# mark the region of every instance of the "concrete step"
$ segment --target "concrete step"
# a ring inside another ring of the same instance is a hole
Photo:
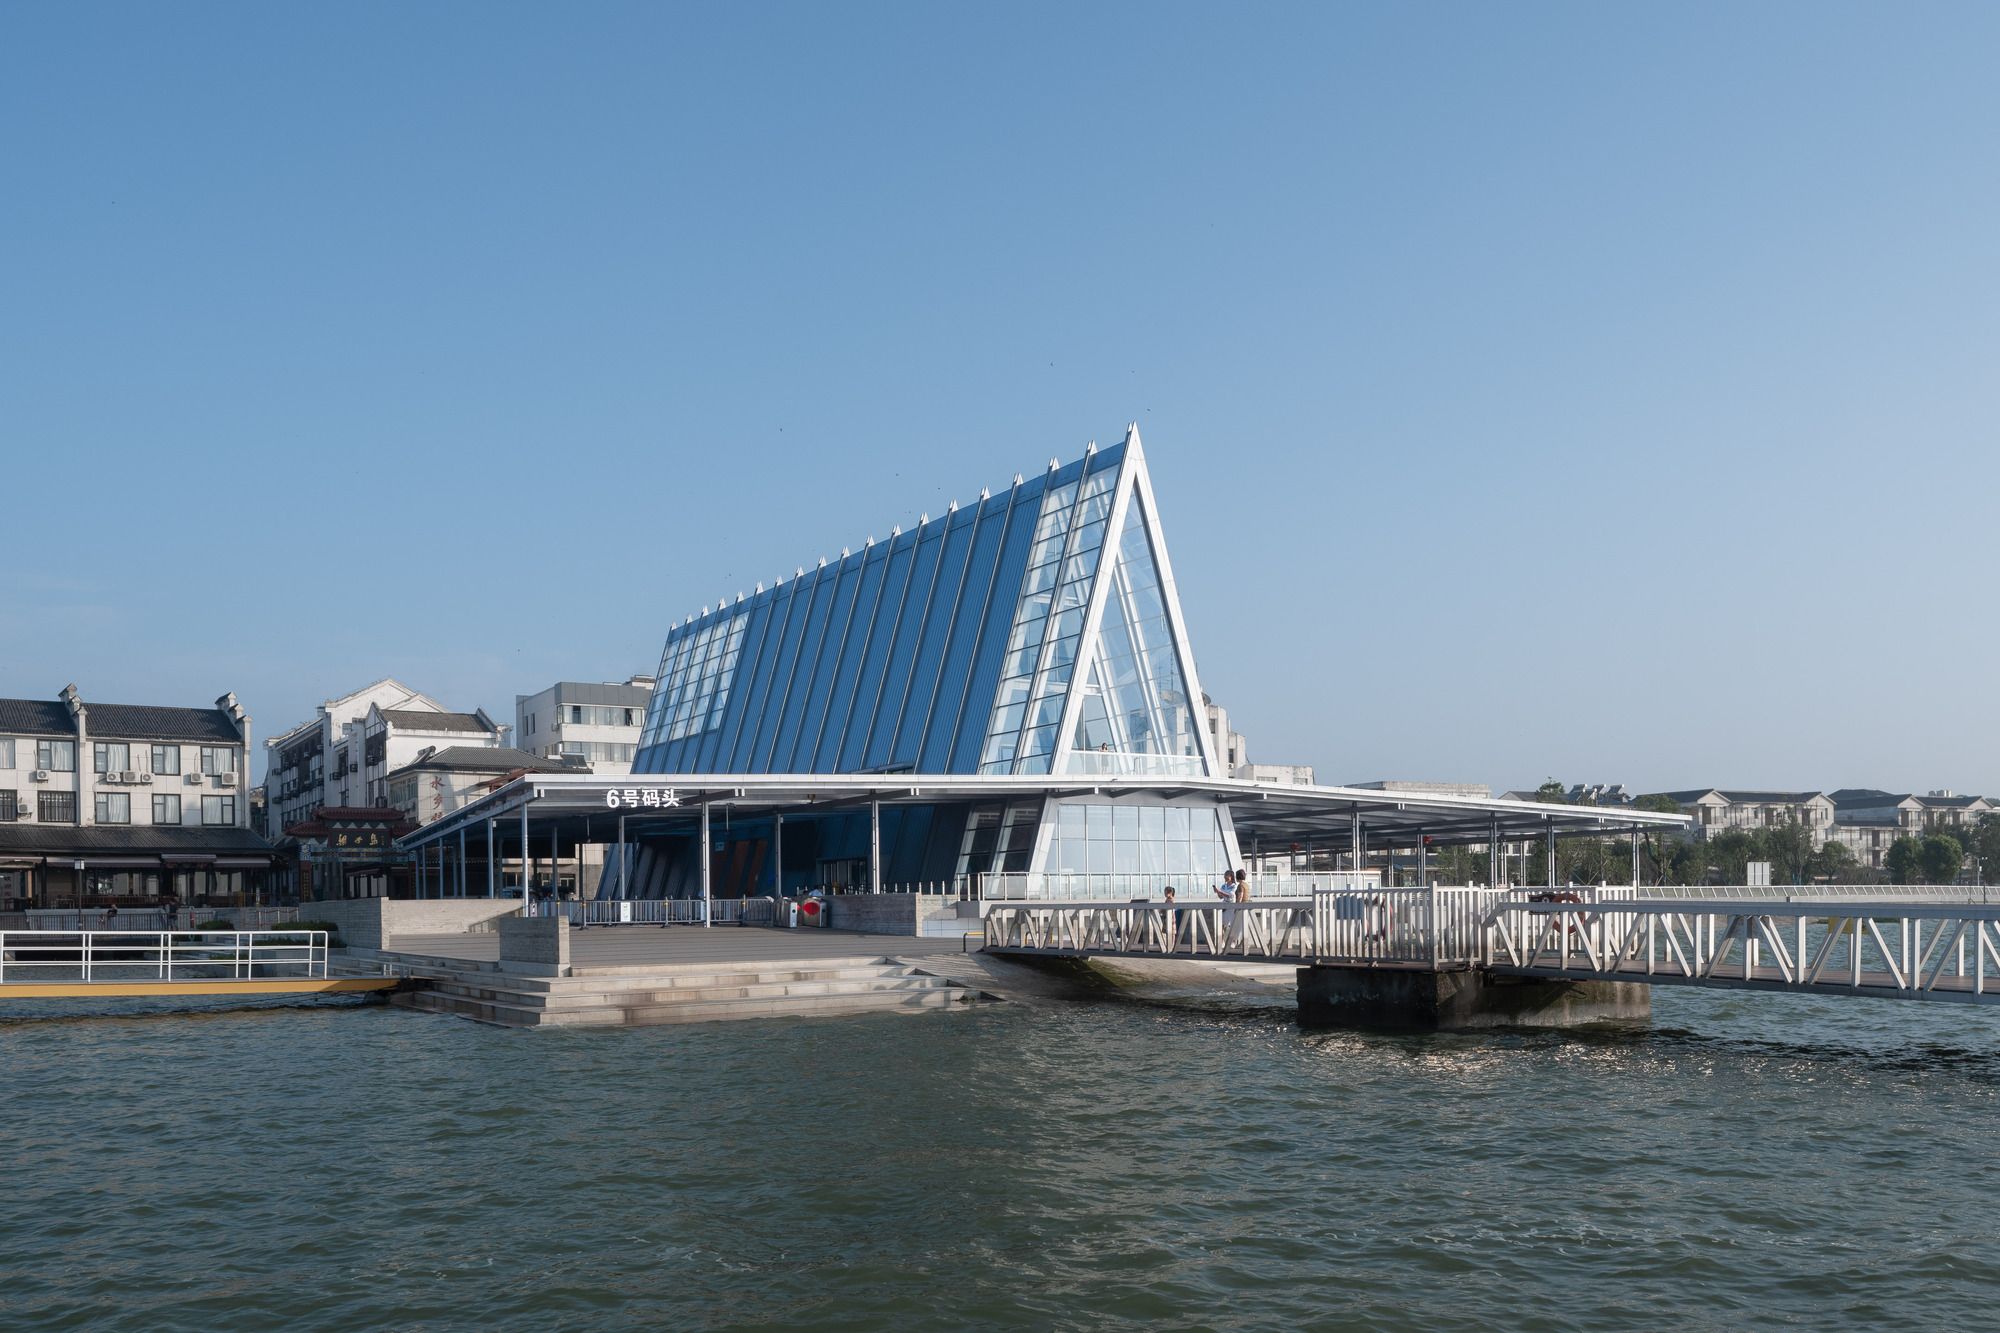
[[[956,985],[938,984],[915,989],[862,989],[838,993],[799,995],[786,994],[694,1000],[679,998],[667,1003],[648,1002],[548,1008],[459,995],[433,990],[401,992],[392,998],[399,1006],[510,1027],[563,1026],[637,1026],[764,1017],[807,1017],[886,1010],[946,1008],[980,1002],[978,993]]]
[[[641,1026],[747,1018],[816,1017],[859,1012],[949,1008],[977,1003],[974,993],[958,987],[938,987],[915,992],[881,991],[842,995],[711,1001],[554,1013],[544,1020],[551,1025],[566,1026],[624,1025]]]
[[[477,1001],[510,1004],[553,1012],[598,1007],[702,1002],[706,1000],[862,993],[874,991],[913,991],[935,989],[951,984],[938,978],[912,975],[761,980],[746,978],[737,983],[700,986],[606,988],[550,993],[517,990],[462,980],[436,980],[428,987],[431,991]]]
[[[607,977],[600,976],[553,978],[489,972],[425,969],[414,975],[438,987],[462,987],[523,996],[542,996],[552,1000],[566,997],[646,991],[672,992],[752,985],[871,980],[917,975],[914,969],[897,964],[860,967],[775,967],[764,965],[731,970],[711,969],[696,973]]]

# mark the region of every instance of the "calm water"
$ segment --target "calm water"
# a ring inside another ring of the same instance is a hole
[[[995,1327],[1736,1328],[1751,1320],[1812,1327],[1988,1327],[2000,1309],[2000,1247],[1991,1223],[2000,1015],[1887,1003],[1661,992],[1652,1029],[1626,1033],[1382,1038],[1299,1032],[1286,1004],[1197,996],[1172,1009],[1126,1003],[591,1033],[512,1033],[385,1008],[292,1007],[147,1018],[0,1016],[0,1100],[8,1146],[0,1205],[0,1326],[9,1329],[874,1328]]]

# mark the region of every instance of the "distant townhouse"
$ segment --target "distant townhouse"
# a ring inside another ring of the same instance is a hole
[[[654,678],[637,674],[620,683],[559,682],[535,694],[516,696],[515,743],[533,755],[550,759],[581,759],[597,774],[629,774],[655,687]]]
[[[1831,797],[1821,791],[1777,791],[1709,788],[1653,793],[1673,801],[1682,813],[1692,816],[1691,834],[1698,840],[1705,840],[1733,830],[1746,832],[1789,824],[1803,825],[1810,834],[1813,851],[1823,847],[1834,824],[1835,805]]]
[[[252,722],[232,694],[224,694],[210,709],[87,702],[73,683],[54,700],[0,699],[0,910],[151,905],[167,893],[190,905],[237,905],[260,890],[273,859],[271,846],[252,831],[245,783]]]
[[[1835,819],[1830,838],[1848,847],[1858,863],[1873,869],[1884,869],[1887,850],[1901,837],[1922,837],[1931,832],[1955,833],[1965,831],[1986,815],[2000,809],[2000,805],[1981,796],[1959,796],[1947,790],[1935,790],[1922,795],[1863,788],[1838,790],[1830,794],[1835,806]]]

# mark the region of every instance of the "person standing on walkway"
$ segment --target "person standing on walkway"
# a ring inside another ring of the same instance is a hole
[[[1243,931],[1247,922],[1247,914],[1243,909],[1250,903],[1250,893],[1247,872],[1239,868],[1235,873],[1232,895],[1233,901],[1238,906],[1231,910],[1230,934],[1233,941],[1240,944]]]
[[[1167,909],[1165,913],[1167,925],[1167,950],[1171,952],[1176,938],[1179,913],[1175,909],[1176,898],[1174,888],[1170,885],[1165,888],[1164,896]]]

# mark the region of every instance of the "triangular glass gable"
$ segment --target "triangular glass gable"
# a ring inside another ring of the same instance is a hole
[[[1068,773],[1205,775],[1199,732],[1201,722],[1182,671],[1163,584],[1138,495],[1134,494],[1113,554],[1104,610],[1096,640],[1085,653],[1075,734],[1060,769]]]
[[[1049,773],[1055,750],[1114,499],[1119,470],[1108,466],[1082,479],[1050,490],[1039,515],[1023,589],[1008,642],[1000,685],[981,758],[981,773]]]

